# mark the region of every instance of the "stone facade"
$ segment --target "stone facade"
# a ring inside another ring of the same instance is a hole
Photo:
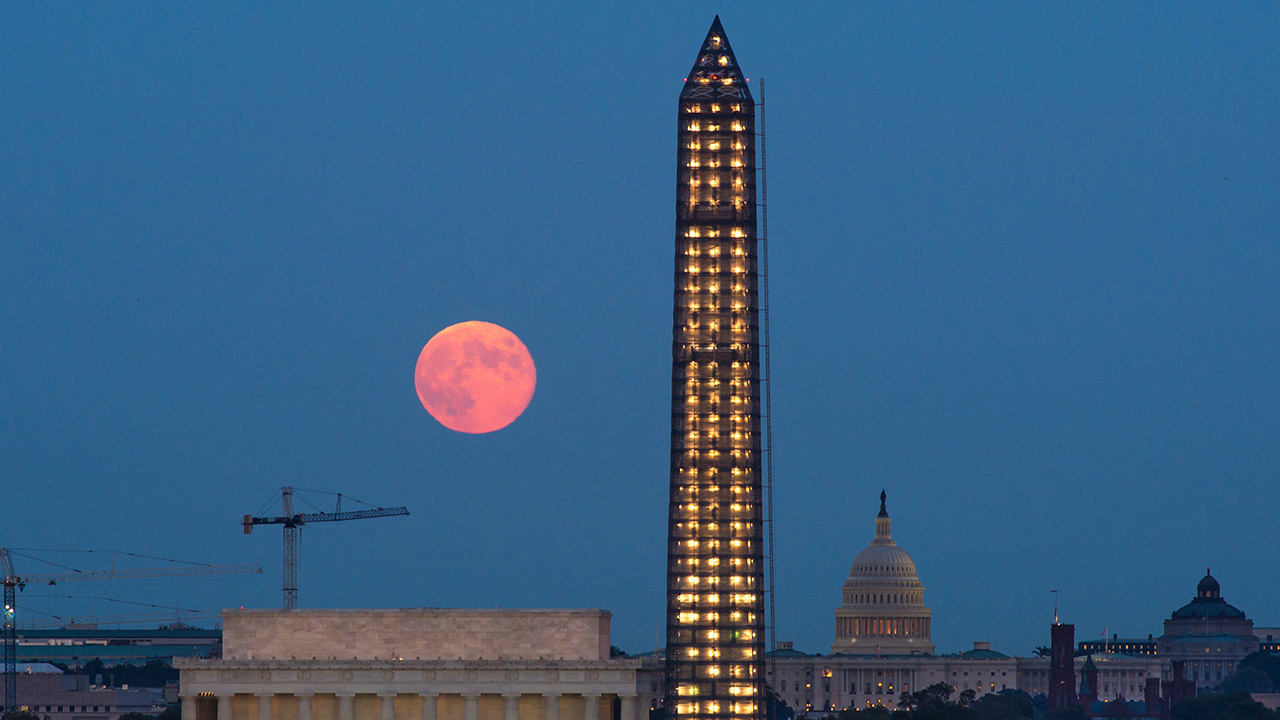
[[[223,658],[230,660],[251,660],[255,658],[296,659],[373,659],[608,660],[611,614],[602,610],[490,610],[415,608],[387,610],[313,610],[285,612],[274,610],[228,610],[223,613]]]
[[[609,613],[602,611],[489,611],[415,609],[352,611],[227,611],[224,615],[226,658],[218,660],[177,658],[184,720],[613,720],[646,720],[656,691],[660,664],[651,660],[609,657]]]

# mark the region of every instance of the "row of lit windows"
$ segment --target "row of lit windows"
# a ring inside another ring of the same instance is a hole
[[[672,537],[673,543],[682,543],[691,538],[696,539],[705,544],[711,544],[724,542],[733,543],[739,542],[746,543],[741,547],[736,547],[725,550],[720,546],[708,546],[706,550],[720,551],[724,557],[737,556],[743,556],[751,552],[750,538],[744,540],[739,537],[732,537],[733,534],[741,536],[749,534],[735,531],[730,535],[719,538],[710,533],[698,531],[696,520],[688,523],[675,522],[677,532]],[[686,524],[695,526],[692,531],[686,532],[683,527]],[[727,526],[727,524],[719,524],[712,522],[704,525],[711,526]],[[689,552],[679,552],[680,555],[693,555]],[[746,523],[747,527],[752,524]]]
[[[697,394],[697,380],[686,381],[690,394],[686,398],[686,403],[696,402],[700,398],[704,397],[714,404],[722,397],[727,397],[730,405],[740,405],[745,406],[732,408],[733,412],[750,411],[750,401],[748,397],[736,394],[741,388],[732,388],[709,394]],[[686,418],[692,418],[698,415],[693,412],[686,413]],[[713,385],[708,382],[708,387],[718,387],[720,383]]]
[[[743,273],[730,273],[731,266],[727,264],[716,268],[708,267],[700,268],[700,274],[705,277],[690,277],[684,279],[685,285],[676,296],[676,304],[683,309],[692,303],[712,305],[735,301],[749,301],[753,295],[746,292],[747,286],[742,284]],[[699,281],[707,282],[705,286],[698,286]]]
[[[740,245],[734,245],[729,251],[734,262],[732,265],[722,265],[714,264],[704,267],[699,266],[699,274],[723,273],[725,267],[732,267],[739,264],[750,265],[754,264],[754,259],[747,259],[745,248]],[[681,253],[693,260],[697,260],[703,252],[702,248],[706,243],[689,244]],[[712,246],[706,250],[706,255],[713,259],[717,259],[721,256],[722,248],[718,246]]]
[[[676,707],[676,713],[682,715],[695,715],[703,713],[716,714],[721,712],[721,703],[713,701],[702,703],[678,703]],[[752,716],[756,711],[756,703],[750,702],[725,703],[732,715]]]
[[[729,501],[736,502],[740,500],[750,500],[754,494],[750,489],[740,488],[733,491],[733,497],[719,492],[719,487],[713,490],[705,488],[700,492],[698,488],[680,488],[679,496],[682,501],[697,500],[700,496],[706,501],[724,503]],[[689,547],[696,547],[695,544]],[[741,497],[743,495],[748,497]]]
[[[753,530],[753,524],[749,522],[732,521],[734,522],[722,523],[732,531],[734,535],[749,535]],[[697,532],[699,529],[699,523],[695,520],[691,520],[686,522],[680,522],[676,523],[676,530],[683,530],[686,526],[690,532]],[[713,521],[706,523],[703,529],[706,534],[714,534],[718,532],[721,524]]]
[[[686,318],[691,322],[714,317],[714,322],[745,323],[750,316],[753,320],[753,315],[748,315],[748,311],[736,301],[731,304],[735,307],[724,308],[713,302],[708,303],[704,306],[701,301],[694,301],[689,303],[689,307],[683,309],[681,317]],[[709,379],[712,374],[705,372],[700,374]],[[750,373],[742,373],[745,377],[751,377]]]
[[[706,418],[700,418],[695,414],[689,414],[681,424],[686,428],[685,438],[691,442],[707,439],[714,441],[720,437],[730,437],[736,446],[737,441],[745,441],[751,437],[750,429],[754,426],[745,415],[741,415],[735,420],[711,421]],[[709,418],[719,418],[719,415],[710,415]]]
[[[693,278],[682,288],[686,292],[698,293],[703,291],[697,283],[697,279]],[[726,288],[735,293],[742,293],[746,291],[746,286],[740,283],[735,283]],[[720,292],[720,286],[714,282],[706,287],[706,292],[715,293]]]
[[[685,236],[691,238],[698,238],[702,237],[703,230],[698,227],[688,227],[685,232]],[[743,229],[739,227],[734,227],[729,230],[729,237],[736,238],[742,238],[747,237],[747,232]],[[706,229],[706,237],[711,238],[719,237],[720,230],[716,228],[712,227]]]
[[[709,663],[696,663],[692,665],[696,673],[700,672],[703,677],[726,677],[738,679],[750,677],[755,674],[749,670],[750,665],[722,665],[718,663],[713,662]],[[749,660],[754,659],[754,652],[749,648],[743,648],[738,651],[743,655],[742,659]],[[697,648],[692,648],[687,651],[696,653]]]
[[[710,567],[719,567],[723,562],[736,569],[735,572],[741,572],[741,567],[751,565],[750,559],[741,557],[731,556],[725,557],[713,556],[711,557],[688,557],[676,560],[676,565],[684,565],[692,567],[701,564],[705,559],[705,564]],[[697,547],[699,541],[695,540],[690,540],[686,542],[686,547]]]
[[[684,364],[682,376],[690,382],[705,380],[708,386],[717,387],[723,382],[722,378],[728,377],[727,383],[729,388],[749,388],[756,375],[751,371],[751,365],[748,361],[733,360],[726,363],[728,372],[724,371],[716,361],[711,361],[706,365],[700,365],[695,359]]]
[[[702,595],[694,593],[682,593],[677,596],[677,601],[683,605],[690,605],[696,603],[704,603],[711,606],[717,606],[726,602],[731,605],[741,605],[755,603],[757,595],[750,593],[725,593],[713,592]],[[754,618],[749,621],[754,622]]]
[[[730,684],[728,693],[733,696],[749,696],[758,694],[755,685],[739,684]],[[696,696],[700,694],[700,686],[696,684],[690,684],[688,685],[683,685],[677,689],[677,694],[681,696]]]
[[[726,614],[729,620],[733,624],[742,624],[753,625],[757,616],[753,613],[735,610]],[[709,619],[713,621],[721,621],[721,613],[717,612],[702,612],[700,616],[704,619]],[[700,596],[696,595],[682,594],[677,597],[686,604],[695,602]],[[681,622],[685,622],[684,618],[687,614],[695,617],[700,614],[690,611],[684,611],[679,614]],[[719,600],[719,595],[714,596]]]
[[[728,66],[730,62],[729,58],[725,55],[719,55],[718,57],[712,54],[705,54],[699,59],[699,64],[705,66],[718,64],[719,66],[724,67]]]
[[[708,75],[701,75],[696,78],[698,83],[701,84],[706,85],[714,83],[727,87],[733,85],[735,81],[733,77],[726,77],[722,78],[718,76]]]
[[[688,301],[689,307],[681,308],[680,317],[692,320],[712,319],[725,322],[750,322],[754,326],[756,318],[755,313],[743,307],[738,307],[741,301],[735,300],[729,303],[716,302],[721,296],[708,296],[694,296],[700,299]],[[752,372],[737,373],[744,377],[753,377]],[[703,372],[703,376],[710,378],[712,373]]]
[[[705,266],[695,262],[691,262],[683,269],[690,274],[698,274],[704,271],[713,274],[722,272],[720,265],[716,264]],[[730,270],[733,274],[741,274],[746,272],[746,268],[743,264],[735,262],[729,266]]]
[[[742,112],[742,105],[739,103],[731,103],[725,104],[715,103],[711,103],[705,106],[701,104],[685,104],[682,109],[685,113],[696,114],[703,113],[704,111],[712,113],[719,113],[723,112],[738,113]]]
[[[686,442],[695,444],[701,441],[708,441],[713,445],[721,439],[721,434],[716,430],[708,430],[704,431],[694,430],[686,433],[685,438]],[[736,430],[726,434],[733,445],[738,445],[751,442],[753,435],[749,432],[737,431]]]
[[[737,539],[732,539],[727,541],[732,549],[725,554],[732,556],[736,556],[741,555],[745,552],[750,550],[752,546],[750,542]],[[692,542],[705,544],[709,550],[716,551],[720,550],[720,540],[716,539],[706,539],[705,537],[701,539],[693,538]],[[691,540],[681,540],[680,543],[687,543],[683,546],[687,548],[694,547],[698,547],[698,545],[687,545]],[[677,525],[683,525],[682,522]]]
[[[727,453],[733,461],[737,461],[750,460],[751,456],[750,451],[740,450],[735,449]],[[697,449],[688,449],[683,451],[684,456],[691,462],[697,460],[700,456],[701,451]],[[705,457],[713,461],[717,459],[723,454],[720,451],[714,449],[705,451]]]
[[[698,196],[692,193],[688,205],[690,210],[694,210],[701,206],[714,210],[720,209],[723,206],[732,205],[735,211],[742,211],[745,207],[745,202],[741,195],[734,195],[730,201],[724,202],[712,192],[708,192]]]
[[[723,167],[722,155],[718,154],[713,155],[704,161],[701,153],[692,152],[688,154],[682,165],[692,169],[700,169],[704,167],[712,169]],[[729,167],[739,169],[745,166],[743,158],[736,154],[731,156],[728,162]],[[741,173],[732,173],[733,185],[743,185],[743,177]],[[695,187],[701,184],[701,177],[695,174],[689,178],[688,184]],[[708,179],[709,184],[718,185],[718,174],[712,174]],[[713,179],[716,183],[710,183]]]
[[[744,657],[754,657],[754,651],[750,648],[734,647],[722,648],[714,644],[701,647],[687,647],[685,653],[687,657],[698,657],[717,658],[722,656],[722,651],[748,653]],[[754,640],[754,631],[750,629],[733,629],[723,633],[718,629],[710,629],[701,631],[701,641],[714,643],[721,641],[722,634],[729,635],[733,641],[744,642]],[[691,640],[697,640],[698,633],[693,632]]]
[[[738,389],[749,390],[752,380],[746,377],[738,377],[723,381],[718,378],[713,376],[705,379],[704,384],[709,387],[719,387],[722,383],[733,389]],[[696,387],[700,382],[699,377],[692,377],[687,379],[686,384],[692,387]]]
[[[717,474],[717,468],[680,468],[679,473],[690,478],[695,478],[699,476],[700,472],[705,472],[714,483],[714,478]],[[738,482],[738,476],[747,475],[751,475],[753,469],[749,468],[733,467],[730,472],[733,477],[734,482]],[[719,490],[718,486],[713,485],[706,488],[714,492]],[[732,492],[739,492],[737,489]]]
[[[721,542],[721,539],[714,537],[708,537],[710,533],[698,532],[697,523],[686,523],[696,527],[689,532],[685,532],[684,527],[685,523],[676,523],[676,532],[672,539],[683,542],[690,538],[698,539],[702,542],[712,543]],[[738,537],[725,537],[723,542],[747,542]],[[743,536],[750,533],[740,533],[736,530],[731,534],[736,534],[736,536]],[[727,552],[726,555],[742,555],[742,552]],[[690,552],[683,552],[679,555],[690,555]],[[707,523],[707,525],[717,525],[717,523]],[[713,547],[709,547],[708,550],[717,550]],[[744,552],[750,548],[743,547]],[[751,523],[746,523],[749,528]]]
[[[726,579],[716,575],[708,575],[704,576],[696,575],[683,576],[683,581],[684,589],[696,589],[696,586],[701,585],[716,586],[721,584],[721,580]],[[735,590],[750,590],[755,584],[752,577],[746,577],[739,575],[728,576],[729,584],[733,586]]]
[[[696,377],[687,378],[685,383],[688,388],[689,392],[696,392],[699,385],[704,385],[710,388],[716,388],[726,384],[730,391],[735,391],[743,389],[748,389],[751,381],[747,379],[732,379],[726,383],[714,376],[703,379]]]
[[[699,505],[695,502],[690,502],[680,508],[688,512],[697,512],[700,510],[719,510],[723,509],[723,505]],[[732,502],[727,504],[729,512],[749,512],[755,508],[750,502]]]
[[[722,152],[722,143],[719,139],[707,138],[704,144],[702,136],[696,136],[691,139],[685,144],[685,148],[691,151],[700,152],[704,150],[711,152]],[[736,138],[726,141],[729,144],[727,149],[739,153],[747,148],[742,140]]]
[[[684,128],[690,132],[720,132],[722,128],[719,122],[711,120],[692,119]],[[735,119],[729,122],[729,129],[734,132],[741,132],[745,130],[744,122]]]
[[[705,326],[696,320],[689,320],[686,324],[682,326],[682,329],[688,331],[696,330],[719,331],[723,325],[717,320],[708,321]],[[728,328],[730,332],[740,334],[746,332],[750,326],[745,321],[735,322],[730,321]]]
[[[685,402],[690,405],[699,403],[701,399],[705,397],[713,407],[718,404],[722,396],[726,396],[723,392],[704,396],[695,394],[687,396]],[[751,412],[751,403],[749,398],[737,395],[729,394],[728,396],[730,404],[742,406],[733,408],[734,411]]]

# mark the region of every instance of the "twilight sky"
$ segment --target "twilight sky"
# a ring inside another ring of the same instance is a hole
[[[1211,564],[1226,597],[1262,625],[1280,625],[1277,507],[1280,491],[1280,6],[1273,4],[807,4],[395,3],[29,3],[0,5],[0,468],[4,471],[0,545],[116,549],[212,562],[262,562],[263,576],[154,583],[60,585],[55,592],[205,608],[280,604],[280,529],[242,536],[239,521],[288,483],[411,508],[411,517],[310,527],[302,532],[301,606],[605,607],[614,612],[614,643],[641,652],[658,643],[664,588],[677,93],[715,12],[750,78],[768,78],[779,638],[825,653],[848,564],[871,538],[879,490],[887,488],[896,538],[917,560],[940,651],[964,650],[975,639],[1019,655],[1047,642],[1054,588],[1079,638],[1156,633]],[[421,408],[412,383],[417,352],[437,329],[475,318],[518,333],[538,364],[538,391],[523,418],[497,434],[473,436],[446,431]],[[71,614],[85,602],[29,588],[19,607]]]

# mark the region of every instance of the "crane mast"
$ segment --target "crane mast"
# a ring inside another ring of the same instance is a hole
[[[282,516],[257,517],[245,514],[242,521],[244,534],[251,534],[255,525],[277,524],[283,526],[283,609],[297,609],[298,562],[298,543],[302,526],[309,523],[343,521],[409,515],[409,511],[404,506],[388,508],[374,507],[363,510],[341,511],[342,495],[338,492],[334,512],[296,513],[294,507],[294,487],[286,486],[281,488],[281,498]]]

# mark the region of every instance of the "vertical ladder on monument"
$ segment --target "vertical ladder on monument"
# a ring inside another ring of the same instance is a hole
[[[775,561],[773,497],[773,444],[771,395],[772,391],[770,341],[770,311],[768,261],[768,215],[765,92],[763,76],[759,83],[760,90],[758,135],[760,147],[760,155],[758,167],[760,191],[760,230],[759,234],[760,264],[758,269],[762,358],[763,363],[764,441],[762,450],[763,470],[762,484],[765,495],[764,522],[766,534],[764,553],[765,560],[767,609],[765,618],[766,644],[766,676],[772,676],[774,671],[774,658],[771,652],[777,649],[774,570]],[[767,678],[761,678],[761,689],[767,688]],[[761,702],[768,703],[768,697],[762,697]]]

